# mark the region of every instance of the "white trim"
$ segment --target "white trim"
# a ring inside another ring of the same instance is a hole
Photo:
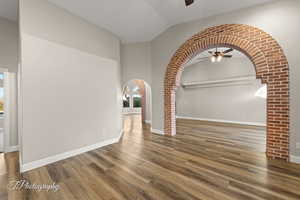
[[[126,115],[127,114],[141,114],[142,112],[142,108],[140,107],[135,107],[137,108],[133,107],[124,107],[122,111],[122,113]]]
[[[296,156],[290,155],[290,162],[295,163],[296,163],[300,164],[300,156]]]
[[[145,120],[145,123],[150,124],[152,123],[151,120]]]
[[[21,43],[20,41],[20,45],[19,50],[20,48],[19,55],[20,59],[18,64],[17,81],[17,131],[18,135],[19,153],[19,166],[22,166],[23,160],[23,151],[22,147],[23,139],[22,135],[23,125],[23,108],[22,91],[23,90],[22,86],[22,82],[21,73],[22,73],[21,60],[22,56],[20,55],[22,54],[21,50],[22,42]],[[22,23],[19,23],[19,27],[20,25]],[[21,38],[19,38],[20,40],[21,41]],[[21,170],[20,168],[19,170]]]
[[[235,124],[244,125],[257,126],[261,126],[266,127],[266,124],[262,123],[254,122],[249,122],[233,121],[217,119],[202,118],[198,118],[183,116],[176,116],[176,118],[181,119],[188,119],[193,120],[206,121],[215,122],[226,123]]]
[[[118,142],[119,142],[124,132],[123,128],[120,132],[119,136],[118,137]]]
[[[56,155],[45,158],[39,160],[24,164],[21,165],[21,171],[22,173],[27,171],[35,169],[49,164],[62,160],[90,151],[109,145],[116,143],[118,143],[120,138],[122,134],[122,131],[119,136],[116,138],[111,139],[98,143],[88,146],[73,150]]]
[[[18,145],[16,146],[10,146],[5,149],[6,154],[7,153],[19,151],[19,146]]]
[[[3,128],[0,128],[0,152],[5,152],[5,147],[3,146],[5,146],[4,142],[5,144],[4,137],[4,132]]]
[[[4,125],[4,148],[5,152],[9,149],[10,143],[10,77],[10,73],[6,72],[4,72],[3,88],[4,88]]]
[[[239,76],[237,77],[233,77],[225,79],[215,80],[205,81],[195,82],[191,82],[183,83],[181,84],[183,88],[193,88],[197,87],[201,88],[214,87],[226,86],[237,85],[242,85],[247,84],[254,83],[254,81],[261,81],[256,79],[256,76]]]
[[[163,131],[156,129],[151,128],[151,132],[157,134],[161,135],[165,135]]]

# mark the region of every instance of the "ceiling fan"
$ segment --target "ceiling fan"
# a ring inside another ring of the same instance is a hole
[[[194,0],[185,0],[185,5],[188,6],[189,6],[194,3]]]
[[[224,58],[232,58],[232,55],[225,55],[233,51],[233,49],[231,48],[224,51],[222,52],[217,50],[219,49],[217,47],[215,51],[208,51],[209,54],[211,54],[211,58],[210,56],[211,62],[217,62],[215,61],[219,62]]]
[[[222,52],[217,50],[219,49],[217,47],[215,51],[208,51],[209,54],[211,54],[211,56],[205,57],[201,57],[196,59],[196,62],[200,62],[207,61],[207,59],[210,59],[212,63],[213,62],[219,62],[224,58],[232,58],[232,55],[226,55],[229,53],[233,51],[234,49],[231,48],[224,51]]]

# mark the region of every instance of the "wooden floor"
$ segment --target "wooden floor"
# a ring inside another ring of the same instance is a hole
[[[7,171],[6,162],[5,158],[3,153],[0,153],[0,198],[1,200],[4,199],[8,199],[7,188],[6,186],[8,181]]]
[[[23,195],[23,191],[9,190],[8,189],[8,185],[10,182],[14,182],[21,179],[21,176],[19,172],[19,164],[18,160],[19,156],[17,152],[13,152],[13,153],[0,154],[0,200],[22,199]]]
[[[177,134],[180,134],[181,139],[190,139],[194,140],[196,135],[196,140],[202,139],[209,143],[221,143],[226,146],[241,147],[242,149],[257,152],[266,152],[266,127],[260,126],[241,125],[215,122],[203,121],[195,120],[177,119]]]
[[[25,173],[24,177],[33,183],[50,184],[54,182],[59,184],[61,188],[59,192],[39,192],[27,191],[24,199],[37,200],[45,200],[131,200],[149,199],[158,200],[179,200],[202,199],[207,200],[214,199],[218,200],[235,199],[239,200],[250,199],[267,199],[271,200],[284,199],[300,199],[300,165],[286,163],[282,161],[268,161],[263,153],[259,152],[262,145],[251,137],[246,136],[247,140],[243,142],[239,133],[254,134],[260,135],[261,130],[246,129],[239,127],[229,127],[184,121],[178,121],[177,126],[178,134],[174,137],[169,137],[151,134],[147,126],[142,127],[139,116],[132,115],[125,118],[124,125],[125,132],[122,140],[118,143],[71,158]]]

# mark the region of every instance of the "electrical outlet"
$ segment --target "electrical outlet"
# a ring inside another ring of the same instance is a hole
[[[296,143],[296,149],[300,149],[300,143]]]

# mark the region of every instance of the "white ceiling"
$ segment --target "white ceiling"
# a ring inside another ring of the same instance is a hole
[[[232,11],[238,9],[255,5],[272,1],[272,0],[207,0],[195,0],[195,3],[189,7],[185,8],[184,0],[47,0],[59,6],[64,8],[70,12],[81,17],[94,24],[107,29],[116,35],[125,43],[151,40],[169,27],[173,25],[192,20],[197,19]]]
[[[17,21],[18,19],[18,0],[0,0],[0,17],[2,17],[13,21]]]

